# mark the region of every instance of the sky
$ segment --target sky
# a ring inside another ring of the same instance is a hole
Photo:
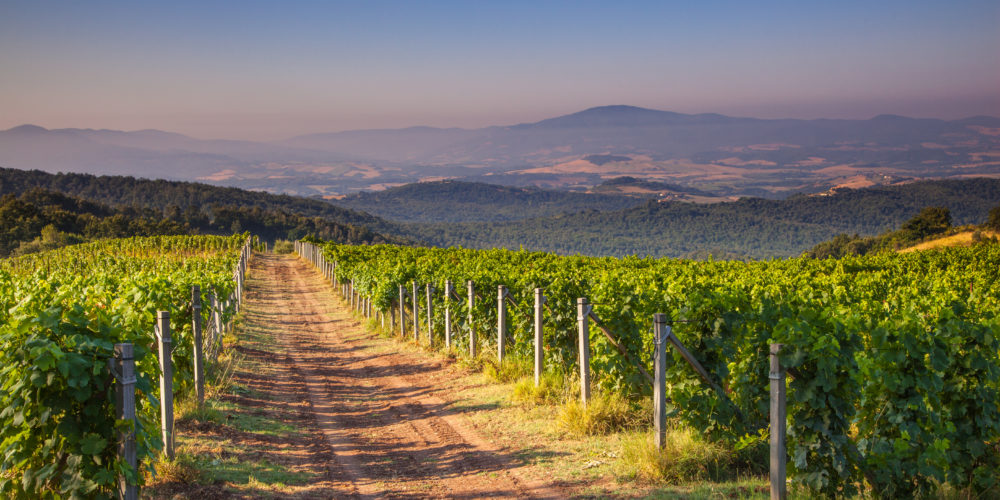
[[[532,122],[601,105],[624,104],[687,113],[718,113],[766,118],[866,118],[885,113],[949,119],[986,114],[1000,117],[1000,3],[995,0],[895,1],[529,1],[199,1],[141,2],[0,0],[0,130],[27,123],[53,128],[161,129],[203,138],[274,140],[307,133],[423,125],[467,128]]]

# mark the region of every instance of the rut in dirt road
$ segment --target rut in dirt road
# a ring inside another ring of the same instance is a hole
[[[335,463],[328,468],[335,482],[350,482],[353,497],[384,497],[515,498],[555,496],[543,485],[528,484],[517,473],[518,463],[478,436],[460,413],[450,409],[447,395],[434,384],[450,374],[442,363],[415,355],[372,349],[366,341],[371,338],[332,293],[332,286],[302,259],[272,255],[259,255],[255,263],[257,279],[262,280],[258,304],[253,304],[253,321],[266,325],[291,356],[289,380],[305,388],[317,426],[325,437]]]

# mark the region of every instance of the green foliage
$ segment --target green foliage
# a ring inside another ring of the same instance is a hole
[[[1000,231],[1000,205],[998,205],[989,211],[988,218],[985,224],[985,227],[994,231]]]
[[[121,472],[138,481],[142,476],[117,459],[117,432],[130,428],[131,423],[116,421],[114,414],[114,380],[108,367],[115,343],[131,342],[135,349],[137,418],[135,422],[138,458],[146,464],[161,445],[158,436],[158,402],[153,381],[159,374],[152,331],[155,310],[171,310],[175,391],[181,396],[192,387],[192,348],[190,286],[198,283],[206,295],[211,291],[224,298],[232,291],[231,274],[245,236],[224,237],[161,237],[103,241],[2,261],[0,270],[0,409],[0,495],[19,498],[109,496]]]
[[[708,371],[727,397],[703,382],[677,353],[669,351],[666,367],[670,415],[712,440],[754,455],[768,421],[768,344],[784,343],[782,362],[797,374],[788,381],[789,469],[796,484],[811,494],[833,496],[857,493],[870,475],[874,490],[899,497],[923,492],[935,481],[986,492],[995,455],[989,452],[1000,439],[1000,347],[997,338],[1000,303],[1000,245],[981,245],[926,253],[888,254],[821,260],[803,258],[752,262],[593,258],[524,251],[325,245],[327,259],[336,261],[339,279],[354,279],[357,290],[373,298],[376,309],[387,310],[398,297],[398,285],[433,283],[439,292],[433,297],[435,314],[451,309],[456,353],[469,352],[465,280],[473,280],[478,293],[472,326],[479,334],[481,353],[495,352],[497,286],[506,284],[516,305],[508,305],[510,356],[531,359],[533,351],[533,288],[545,289],[544,361],[547,370],[574,374],[577,363],[576,297],[585,297],[628,355],[623,357],[595,326],[591,328],[591,368],[596,388],[634,401],[652,392],[635,363],[652,372],[652,314],[667,313],[674,333]],[[443,298],[444,280],[453,280],[458,297]],[[570,420],[585,418],[578,408]]]
[[[926,207],[918,215],[903,224],[898,234],[901,242],[915,242],[934,235],[940,234],[948,230],[952,226],[950,212],[948,208],[944,207]]]

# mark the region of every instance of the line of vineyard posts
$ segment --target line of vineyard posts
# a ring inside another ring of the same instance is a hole
[[[586,407],[591,397],[589,326],[592,321],[622,356],[636,367],[653,388],[653,423],[656,446],[660,449],[664,448],[666,435],[666,347],[669,343],[699,376],[708,385],[724,400],[731,402],[723,389],[695,357],[674,334],[666,314],[653,314],[654,347],[653,360],[655,373],[651,374],[642,365],[631,358],[626,350],[594,312],[587,298],[577,298],[577,314],[581,405]],[[770,490],[772,499],[787,499],[786,472],[786,373],[780,362],[781,344],[771,344],[769,353],[770,411]],[[319,246],[306,242],[296,242],[295,252],[314,266],[349,303],[352,309],[368,319],[374,315],[372,299],[355,290],[353,280],[339,281],[336,262],[327,261]],[[398,298],[388,312],[389,330],[395,332],[397,314],[400,337],[406,337],[407,315],[406,306],[410,305],[410,322],[414,342],[420,341],[420,285],[412,281],[410,289],[400,284]],[[543,367],[543,309],[547,308],[543,288],[534,288],[534,384],[539,386]],[[518,306],[505,285],[499,285],[497,295],[497,361],[503,363],[508,334],[507,305]],[[469,337],[469,357],[477,357],[477,334],[472,315],[476,300],[484,300],[475,290],[475,283],[470,279],[466,284],[469,316],[466,325]],[[454,329],[449,305],[452,299],[461,301],[450,279],[445,284],[444,339],[446,348],[451,348]],[[437,290],[429,283],[422,288],[425,296],[427,343],[433,347],[433,293]],[[382,329],[386,329],[386,311],[378,311]]]
[[[201,291],[198,285],[192,286],[192,298],[194,355],[193,368],[197,401],[199,409],[204,403],[204,364],[206,357],[216,361],[221,350],[223,336],[231,331],[234,317],[241,309],[244,296],[244,285],[246,272],[253,249],[252,238],[248,238],[241,249],[238,261],[233,270],[234,291],[227,298],[219,301],[213,292],[208,295],[209,315],[207,328],[202,332],[202,310]],[[109,367],[116,380],[116,419],[133,422],[128,431],[118,433],[119,454],[131,470],[137,471],[135,427],[135,389],[136,379],[133,343],[119,343],[114,346],[115,357],[109,361]],[[164,447],[163,452],[168,459],[174,460],[175,438],[174,425],[172,343],[169,311],[159,310],[153,328],[157,340],[160,371],[160,385],[161,435]],[[120,476],[118,496],[126,500],[138,499],[138,485],[129,483],[125,476]]]

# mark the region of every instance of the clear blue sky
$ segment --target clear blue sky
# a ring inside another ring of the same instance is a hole
[[[689,113],[714,112],[740,116],[866,118],[882,113],[951,118],[981,114],[1000,115],[1000,1],[683,1],[513,1],[188,2],[4,1],[0,2],[0,130],[27,122],[49,127],[156,128],[207,138],[275,139],[308,132],[421,125],[472,127],[533,121],[600,105],[627,104]]]

